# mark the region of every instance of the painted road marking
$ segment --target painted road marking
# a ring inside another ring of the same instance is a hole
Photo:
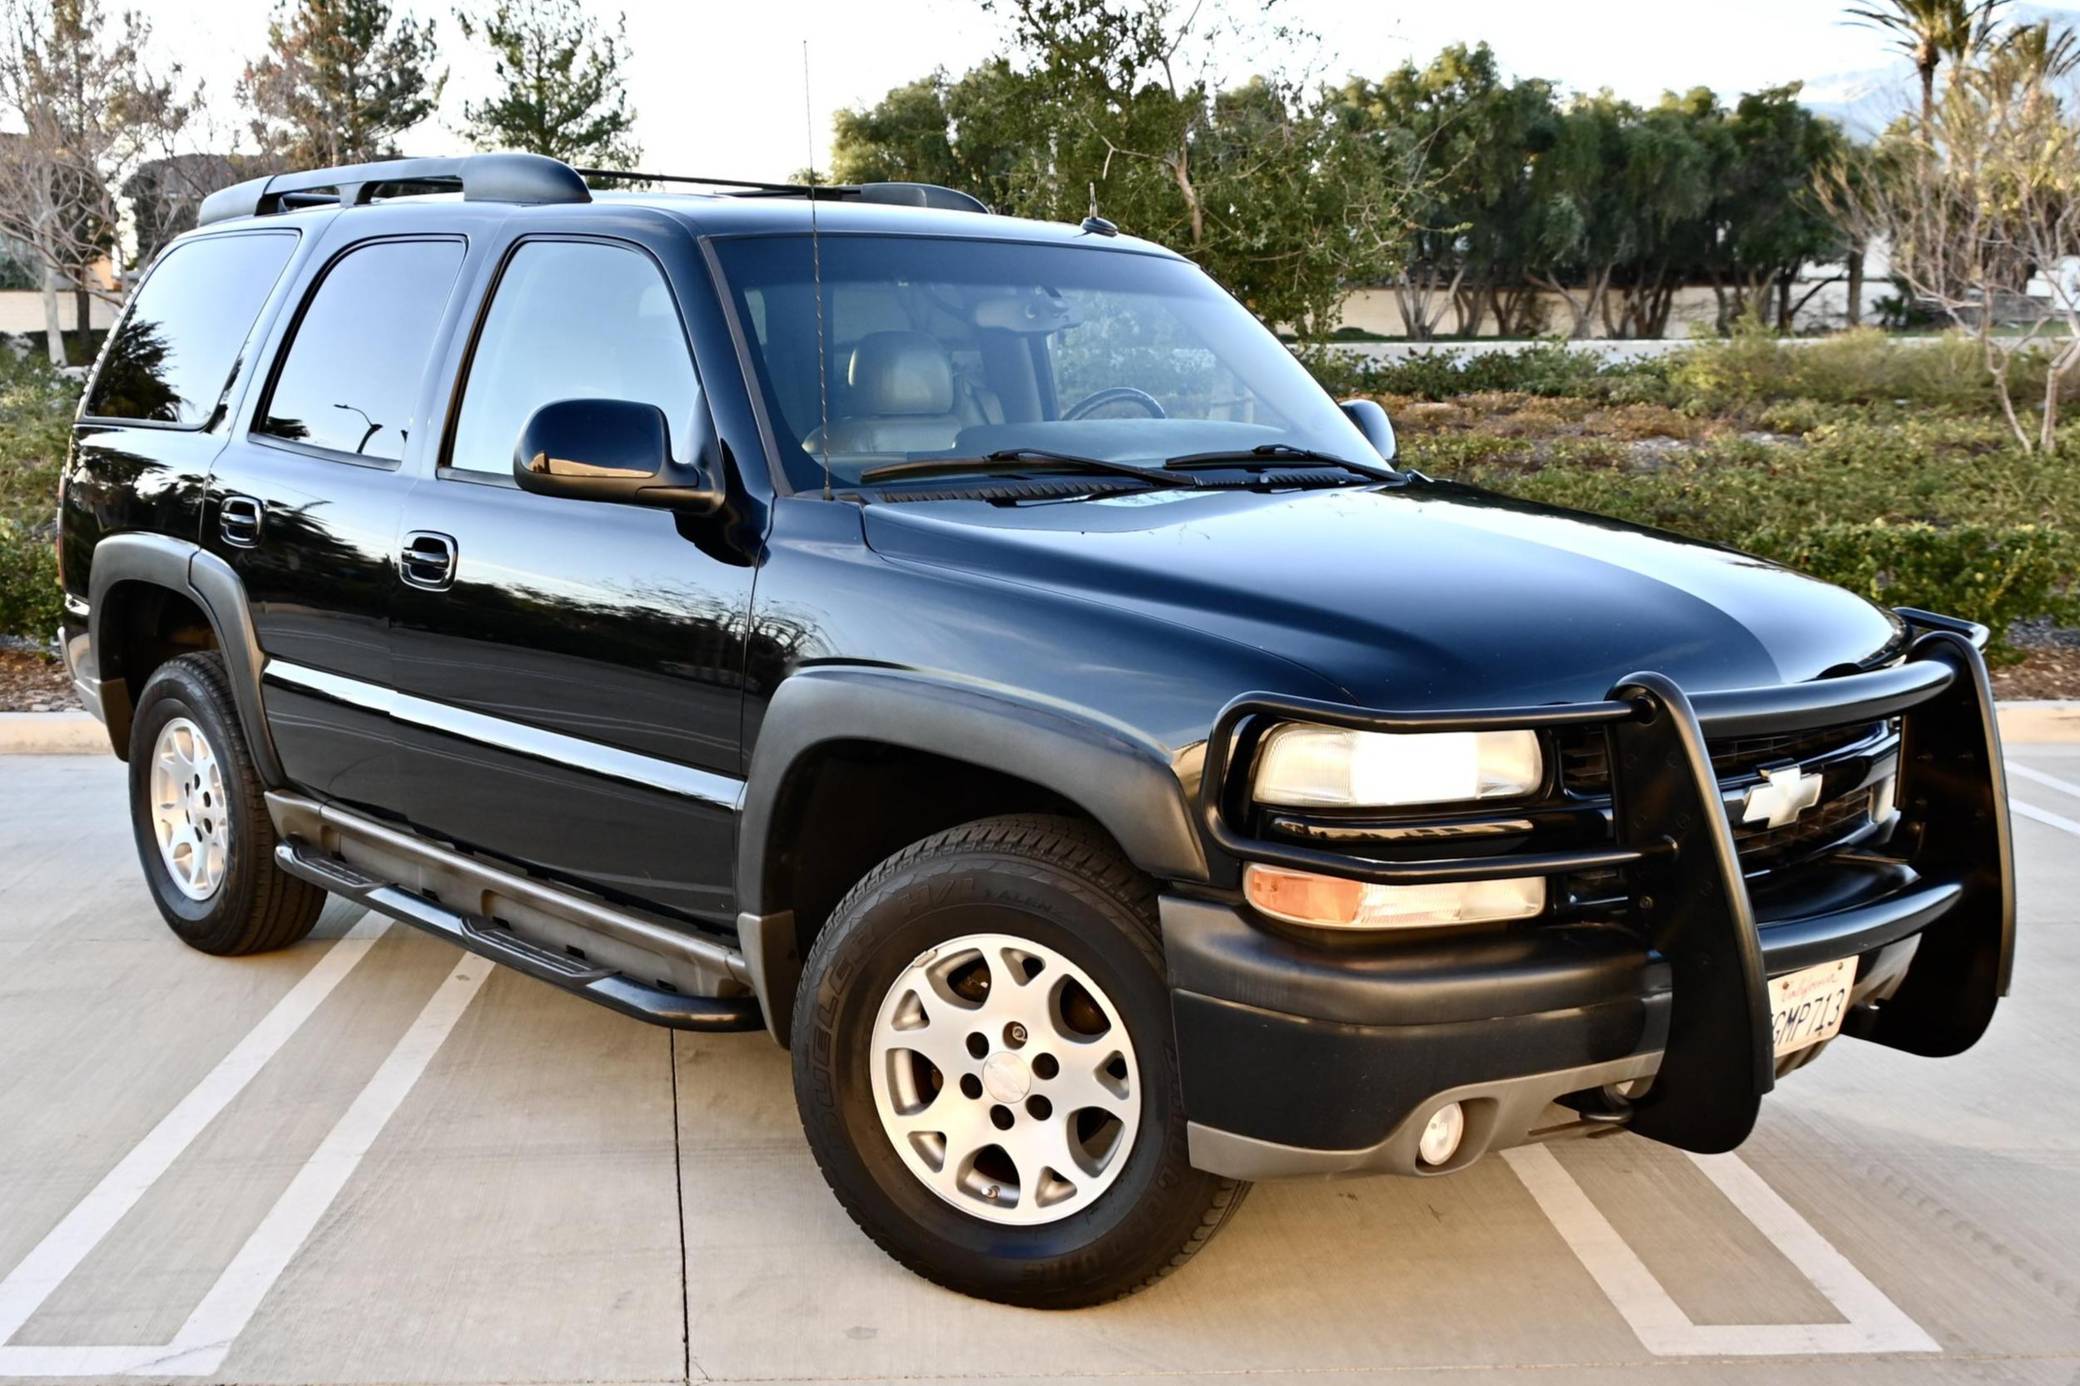
[[[290,1183],[168,1345],[8,1346],[0,1338],[0,1376],[99,1377],[114,1375],[208,1375],[216,1373],[237,1338],[424,1071],[494,966],[484,959],[463,955],[385,1060]],[[66,1263],[53,1256],[23,1283],[22,1298],[41,1290],[7,1331],[12,1334],[64,1277],[48,1278],[61,1263],[67,1275],[92,1247],[89,1241]],[[126,1208],[171,1164],[176,1147],[130,1195]],[[361,950],[388,925],[370,917]],[[113,1217],[93,1237],[97,1242],[114,1223]],[[23,1273],[18,1267],[6,1284]],[[195,1137],[189,1131],[180,1148]],[[342,977],[351,961],[337,969]]]
[[[388,927],[388,921],[369,915],[332,944],[312,967],[237,1045],[58,1223],[0,1283],[0,1345],[4,1345],[213,1120],[313,1014]]]
[[[1702,1325],[1693,1323],[1545,1145],[1534,1145],[1503,1151],[1503,1156],[1586,1270],[1648,1351],[1658,1356],[1758,1356],[1942,1351],[1939,1345],[1891,1301],[1736,1155],[1690,1156],[1708,1179],[1839,1312],[1846,1322],[1823,1324]]]
[[[0,1377],[204,1376],[217,1374],[236,1341],[420,1078],[493,969],[487,960],[464,955],[167,1345],[12,1346],[10,1339],[333,990],[389,925],[370,915],[332,946],[281,1002],[116,1166],[0,1284]],[[1692,1322],[1545,1145],[1503,1151],[1504,1159],[1648,1352],[1669,1357],[1938,1352],[1941,1347],[1735,1155],[1691,1157],[1709,1180],[1842,1315],[1845,1322],[1822,1324],[1699,1325]]]
[[[2075,797],[2080,797],[2080,785],[2010,759],[2007,763],[2008,775],[2020,777]]]
[[[2080,837],[2080,822],[2010,797],[2010,809],[2018,815]]]

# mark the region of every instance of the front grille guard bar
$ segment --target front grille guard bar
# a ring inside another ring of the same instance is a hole
[[[1982,1034],[2013,970],[2014,888],[2007,796],[1990,686],[1982,656],[1984,627],[1902,608],[1910,639],[1905,661],[1888,668],[1787,686],[1688,695],[1665,676],[1646,671],[1620,679],[1603,702],[1444,712],[1385,712],[1270,694],[1247,694],[1224,707],[1208,739],[1200,791],[1200,823],[1209,841],[1233,857],[1390,885],[1475,881],[1624,867],[1648,941],[1670,964],[1673,990],[1669,1032],[1657,1081],[1637,1106],[1631,1127],[1641,1134],[1701,1153],[1731,1149],[1745,1139],[1775,1078],[1766,980],[1754,914],[1707,747],[1708,737],[1765,734],[1896,716],[1902,718],[1901,842],[1922,877],[1961,886],[1957,905],[1925,930],[1914,962],[1896,995],[1877,1010],[1851,1016],[1851,1034],[1927,1056],[1961,1052]],[[1227,811],[1247,801],[1247,765],[1237,763],[1264,727],[1291,719],[1355,730],[1404,733],[1599,727],[1609,740],[1615,842],[1608,848],[1386,861],[1252,836],[1235,828]]]

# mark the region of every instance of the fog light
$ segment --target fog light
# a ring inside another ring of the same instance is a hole
[[[1419,1140],[1418,1153],[1422,1163],[1432,1166],[1441,1166],[1449,1162],[1458,1149],[1464,1134],[1465,1123],[1463,1108],[1458,1102],[1450,1102],[1431,1115]]]
[[[1546,883],[1543,876],[1474,882],[1444,882],[1407,886],[1380,885],[1252,862],[1244,872],[1244,891],[1249,903],[1267,915],[1289,923],[1328,929],[1370,929],[1453,925],[1523,919],[1540,914],[1546,902]]]

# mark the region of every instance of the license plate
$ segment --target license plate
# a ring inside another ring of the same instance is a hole
[[[1808,968],[1769,981],[1769,992],[1772,1015],[1774,1056],[1780,1057],[1836,1036],[1842,1026],[1856,972],[1857,959],[1850,957]]]

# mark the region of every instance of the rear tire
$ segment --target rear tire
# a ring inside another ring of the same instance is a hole
[[[1034,815],[985,819],[926,838],[879,865],[839,904],[807,960],[791,1036],[796,1092],[806,1134],[827,1182],[858,1225],[888,1254],[918,1274],[961,1293],[1032,1308],[1070,1308],[1102,1303],[1147,1287],[1194,1255],[1236,1210],[1249,1186],[1191,1168],[1153,889],[1100,832],[1076,819]]]
[[[205,953],[229,956],[271,951],[296,943],[310,932],[325,904],[325,892],[280,870],[273,859],[277,839],[240,724],[224,663],[214,652],[199,652],[173,658],[152,673],[137,703],[129,745],[129,786],[134,835],[144,873],[163,918],[182,941]]]

